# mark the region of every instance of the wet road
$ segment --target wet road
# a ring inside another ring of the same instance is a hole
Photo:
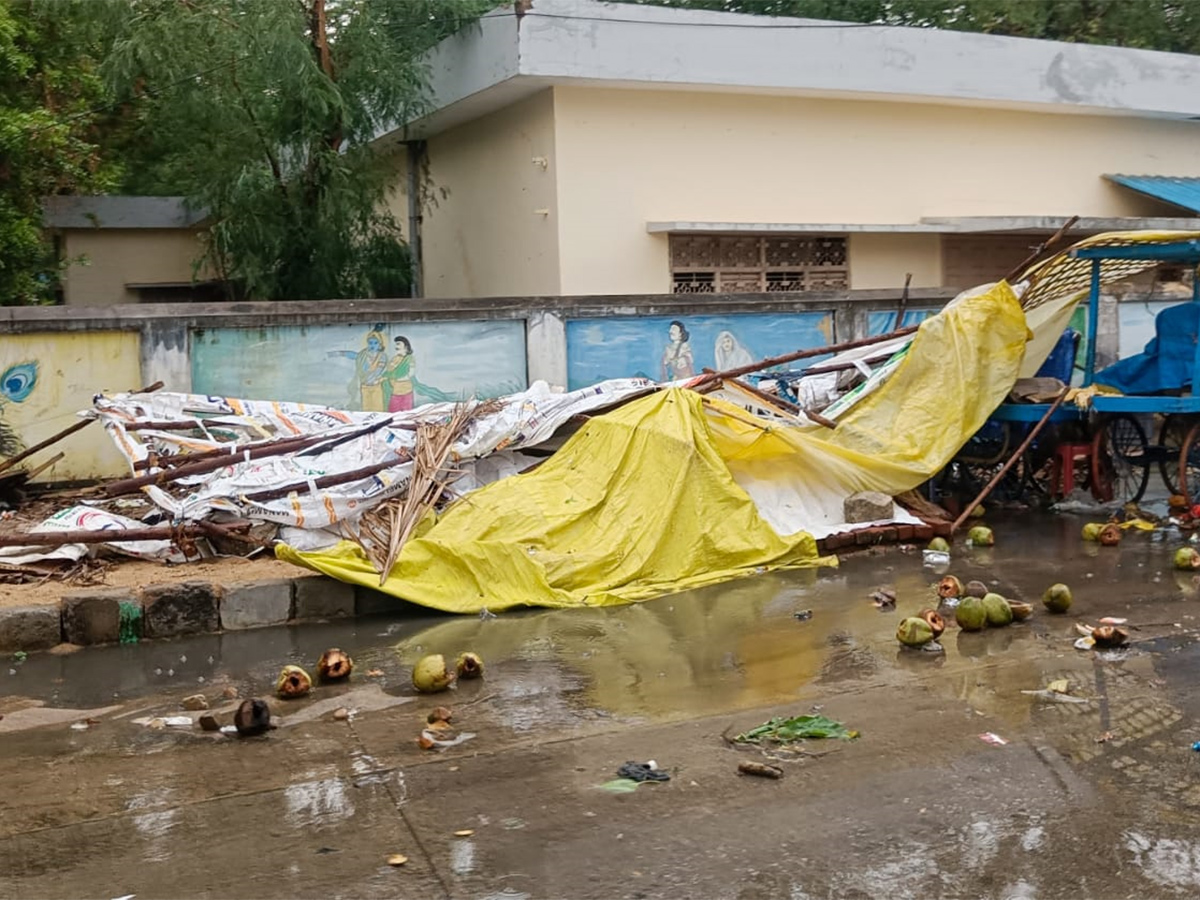
[[[948,630],[941,655],[899,649],[892,636],[899,618],[931,603],[936,576],[917,552],[855,556],[837,570],[764,575],[625,608],[509,614],[486,620],[410,616],[226,634],[30,658],[1,665],[0,896],[643,897],[1168,897],[1200,894],[1200,752],[1200,699],[1192,689],[1200,663],[1200,600],[1194,580],[1169,568],[1176,540],[1132,533],[1117,549],[1080,543],[1081,518],[996,519],[997,547],[987,552],[957,549],[949,571],[1032,602],[1054,580],[1073,585],[1076,601],[1070,616],[1036,615],[1030,623],[978,634]],[[220,711],[226,687],[246,696],[267,694],[282,663],[312,664],[329,645],[349,650],[358,664],[351,686],[319,688],[309,700],[271,703],[284,724],[263,739],[241,740],[139,724],[152,716],[177,715],[181,697],[203,691]],[[762,755],[728,746],[721,734],[815,707],[863,733],[855,743],[806,746],[815,755],[786,759],[781,782],[738,777],[737,762]],[[482,654],[488,677],[437,697],[414,696],[408,668],[423,652]],[[1073,650],[1074,622],[1128,616],[1135,644],[1123,652]],[[674,775],[671,782],[616,796],[598,789],[624,760],[652,758]],[[452,705],[458,726],[476,737],[439,754],[414,743],[429,707]],[[882,583],[896,587],[899,609],[880,613],[866,597]],[[1065,678],[1077,703],[1028,694]],[[330,715],[341,704],[358,712],[347,722]],[[402,869],[385,864],[393,852],[410,857]],[[979,738],[990,731],[1008,741],[998,747]]]

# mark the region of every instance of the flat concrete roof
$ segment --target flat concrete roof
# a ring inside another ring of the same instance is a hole
[[[839,234],[843,233],[966,234],[1008,233],[1053,234],[1067,222],[1068,217],[1038,216],[983,216],[979,217],[925,217],[916,223],[878,224],[848,223],[706,222],[672,221],[650,221],[645,224],[650,234],[776,234],[809,233]],[[1072,228],[1073,232],[1093,232],[1153,230],[1158,231],[1194,231],[1200,223],[1199,217],[1081,217]]]
[[[160,229],[191,228],[203,222],[207,216],[207,212],[188,210],[183,197],[131,196],[87,196],[66,195],[45,197],[43,201],[43,224],[45,228],[62,229]]]
[[[433,113],[408,124],[408,137],[423,137],[491,112],[552,85],[577,85],[669,90],[695,90],[920,102],[1130,116],[1200,119],[1200,56],[929,29],[760,16],[578,0],[533,0],[533,7],[519,18],[510,5],[500,8],[441,44],[429,55]]]

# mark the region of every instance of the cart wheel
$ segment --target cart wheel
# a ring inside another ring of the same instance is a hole
[[[1144,429],[1132,415],[1120,414],[1109,419],[1102,424],[1093,441],[1092,456],[1092,494],[1100,502],[1117,501],[1121,503],[1136,503],[1144,494],[1149,477],[1148,444]],[[1200,468],[1197,469],[1197,486],[1200,487]],[[1196,459],[1200,463],[1200,451]]]
[[[1185,495],[1189,506],[1197,502],[1200,497],[1200,423],[1196,423],[1189,429],[1181,447],[1178,463],[1179,493]]]
[[[1188,421],[1182,416],[1175,414],[1166,415],[1160,430],[1159,445],[1164,449],[1159,465],[1161,477],[1170,494],[1183,493],[1179,477],[1179,470],[1181,451],[1190,427]]]

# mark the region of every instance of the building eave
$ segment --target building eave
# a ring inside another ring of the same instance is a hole
[[[649,234],[685,234],[694,235],[717,234],[946,234],[1053,234],[1067,222],[1068,217],[1040,216],[984,216],[980,217],[927,217],[916,223],[805,223],[651,221],[645,224]],[[1072,228],[1072,233],[1099,233],[1111,231],[1194,231],[1200,222],[1197,217],[1085,217],[1079,219]]]

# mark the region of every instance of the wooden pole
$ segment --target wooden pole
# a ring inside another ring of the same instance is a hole
[[[246,526],[225,527],[214,523],[206,523],[203,528],[196,525],[184,525],[181,529],[170,526],[149,526],[140,528],[35,532],[0,535],[0,547],[45,546],[58,546],[74,543],[85,543],[90,544],[150,540],[173,540],[178,537],[195,537],[216,531],[228,535],[235,535],[240,530],[246,530]]]
[[[358,469],[316,478],[313,482],[318,489],[322,489],[359,480],[408,462],[411,458],[406,454],[391,460],[374,464]],[[310,483],[306,481],[242,495],[241,499],[249,501],[266,501],[285,497],[293,492],[302,493],[309,491]]]
[[[1062,391],[1014,452],[1006,464],[997,472],[971,504],[966,507],[952,525],[951,530],[952,534],[960,527],[970,514],[991,492],[999,482],[1015,464],[1065,399],[1070,389],[1069,387]]]
[[[838,353],[888,341],[915,333],[920,326],[909,326],[886,334],[819,347],[765,359],[743,366],[728,370],[702,374],[688,386],[693,389],[714,381],[732,379],[778,365],[802,359],[833,353]]]
[[[1048,249],[1063,240],[1067,233],[1079,220],[1080,216],[1076,215],[1068,219],[1061,228],[1045,241],[1035,247],[1027,257],[1005,276],[1003,280],[1011,284],[1017,278]]]
[[[905,315],[909,297],[909,292],[912,279],[912,273],[906,273],[904,286],[901,297],[898,309],[898,314],[896,322],[896,328],[903,327],[903,319]]]

